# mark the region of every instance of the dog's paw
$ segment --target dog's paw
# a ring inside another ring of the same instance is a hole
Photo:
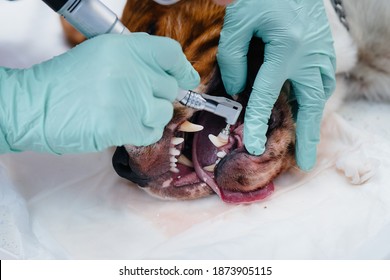
[[[345,154],[336,161],[336,167],[339,171],[343,172],[345,176],[349,179],[350,183],[357,185],[364,183],[373,177],[380,164],[380,161],[374,158],[370,158],[366,157],[363,153],[355,153],[351,154]]]

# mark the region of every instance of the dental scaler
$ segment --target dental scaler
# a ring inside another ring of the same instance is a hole
[[[61,15],[74,27],[86,37],[91,38],[103,34],[122,34],[127,35],[131,33],[120,21],[115,13],[98,0],[43,0],[48,6]],[[180,89],[176,100],[185,106],[199,110],[204,110],[225,118],[227,125],[220,133],[228,136],[230,126],[235,124],[239,116],[242,109],[242,105],[235,101],[222,97],[217,97],[204,94],[200,94],[190,90],[184,90]]]

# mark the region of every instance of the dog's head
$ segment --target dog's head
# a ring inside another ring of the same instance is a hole
[[[210,141],[210,135],[217,135],[226,125],[224,119],[207,112],[198,112],[175,103],[174,117],[166,127],[162,138],[155,144],[145,147],[136,147],[128,145],[118,148],[113,158],[113,165],[119,175],[137,184],[153,195],[167,199],[194,199],[217,193],[224,201],[234,203],[248,203],[262,199],[271,194],[274,188],[272,181],[278,175],[294,164],[295,133],[293,120],[288,100],[289,85],[286,83],[270,117],[265,153],[260,156],[252,156],[245,149],[243,142],[243,134],[244,110],[235,126],[231,127],[231,132],[228,143],[221,146]],[[212,95],[228,96],[224,88],[216,61],[216,54],[224,16],[224,7],[215,4],[210,0],[183,0],[171,6],[161,6],[150,0],[129,0],[124,10],[122,21],[132,32],[146,32],[156,35],[171,37],[180,43],[188,59],[201,76],[201,85],[197,90]],[[248,55],[248,73],[247,86],[238,99],[245,109],[255,76],[262,62],[263,52],[263,45],[260,40],[253,40]]]

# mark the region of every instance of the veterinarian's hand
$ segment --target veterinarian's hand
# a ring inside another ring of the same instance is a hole
[[[247,64],[246,57],[250,41],[252,36],[261,37],[265,44],[265,53],[264,62],[256,78],[246,111],[244,133],[244,143],[249,153],[259,155],[264,152],[269,119],[272,109],[284,82],[288,79],[292,82],[294,92],[298,105],[296,136],[296,158],[298,166],[304,170],[310,170],[315,164],[320,132],[320,124],[325,103],[335,89],[335,56],[332,37],[322,0],[237,0],[227,7],[226,14],[217,56],[224,84],[228,93],[233,95],[241,92],[245,87],[247,71]]]
[[[178,92],[178,87],[192,89],[199,84],[199,76],[185,57],[179,44],[171,39],[134,32],[131,36],[115,35],[104,35],[88,40],[66,53],[28,69],[22,70],[0,68],[0,152],[29,150],[40,151],[47,151],[59,154],[97,151],[108,147],[129,144],[140,146],[154,143],[161,138],[164,127],[172,117],[174,101]]]

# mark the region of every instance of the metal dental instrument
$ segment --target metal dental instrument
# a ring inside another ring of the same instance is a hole
[[[229,137],[230,133],[230,126],[236,123],[240,114],[242,110],[242,105],[239,103],[230,99],[224,97],[220,97],[204,94],[200,94],[196,92],[189,90],[180,90],[177,98],[181,104],[195,109],[207,111],[224,118],[227,124],[225,128],[224,127],[217,137],[219,137],[227,141]]]
[[[229,126],[235,124],[239,116],[243,106],[239,103],[230,99],[223,97],[213,96],[205,94],[200,94],[196,92],[189,90],[179,90],[178,101],[185,106],[200,110],[208,111],[214,114],[225,118],[226,122]]]
[[[61,15],[73,26],[87,38],[91,38],[98,35],[111,33],[114,34],[132,34],[119,20],[115,13],[98,0],[43,0],[48,6]],[[230,125],[234,125],[238,118],[242,109],[242,105],[235,101],[222,97],[217,97],[204,94],[200,94],[190,90],[184,90],[180,89],[176,100],[188,107],[200,110],[204,110],[225,118],[227,125],[221,133],[229,136]]]

